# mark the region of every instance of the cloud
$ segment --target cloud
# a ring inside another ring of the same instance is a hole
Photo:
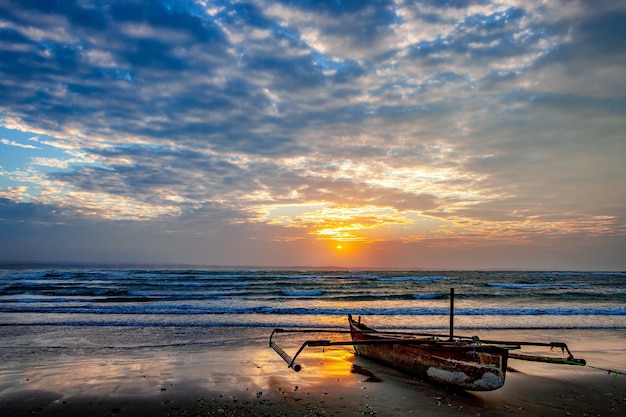
[[[17,187],[9,187],[5,190],[0,190],[0,198],[5,199],[7,204],[8,203],[16,200],[20,200],[25,194],[28,188],[24,186],[19,186]]]
[[[1,194],[26,211],[40,204],[42,218],[49,208],[63,211],[66,223],[74,214],[85,228],[89,221],[167,222],[169,231],[217,230],[281,241],[316,238],[315,230],[341,230],[335,221],[345,215],[345,238],[412,242],[493,239],[540,239],[577,233],[594,237],[622,235],[626,198],[619,181],[626,175],[622,163],[626,81],[624,66],[624,6],[617,3],[517,1],[356,1],[138,2],[118,1],[0,2],[0,121],[6,129],[42,137],[35,147],[3,133],[2,145],[41,151],[14,169],[2,171]]]
[[[41,149],[33,145],[25,144],[24,144],[14,141],[4,138],[0,138],[0,143],[4,144],[4,145],[17,147],[27,149]]]

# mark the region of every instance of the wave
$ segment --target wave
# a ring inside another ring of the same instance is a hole
[[[515,289],[538,288],[555,288],[578,287],[589,287],[593,285],[590,283],[489,283],[486,285],[493,287],[508,289]]]
[[[140,302],[155,301],[209,301],[221,299],[228,299],[253,300],[257,302],[279,302],[286,298],[292,300],[298,298],[304,299],[318,297],[320,301],[339,302],[337,301],[351,302],[433,300],[447,298],[447,294],[427,293],[420,294],[396,292],[392,293],[366,292],[347,294],[340,290],[335,291],[309,290],[285,290],[247,291],[235,290],[229,291],[177,292],[118,291],[114,292],[61,292],[57,291],[52,294],[30,293],[4,293],[3,303],[45,304],[52,303],[127,303],[135,301]]]
[[[370,315],[389,316],[394,315],[415,316],[448,315],[449,310],[445,308],[433,307],[410,308],[402,307],[397,308],[381,307],[345,307],[327,308],[305,307],[253,306],[203,306],[187,304],[153,304],[140,303],[136,304],[92,305],[57,305],[45,306],[15,305],[0,305],[0,313],[35,313],[58,314],[139,315],[223,315],[227,314],[242,315],[258,314],[269,315],[310,315],[337,316],[350,314],[357,315]],[[541,307],[504,308],[500,307],[472,308],[455,308],[455,315],[462,316],[574,316],[585,315],[598,316],[602,315],[619,316],[626,316],[626,305],[617,306]]]
[[[424,294],[402,293],[392,293],[384,294],[373,292],[371,293],[364,293],[345,295],[326,295],[323,300],[336,301],[357,302],[380,301],[403,301],[426,300],[443,298],[446,297],[438,294]]]
[[[300,297],[307,297],[318,296],[322,295],[323,292],[319,290],[282,290],[281,292],[283,295],[293,297],[291,296]]]
[[[125,320],[98,321],[64,320],[49,322],[0,323],[0,327],[31,327],[35,326],[48,327],[109,327],[174,328],[215,328],[219,327],[262,328],[324,329],[333,330],[342,328],[321,323],[310,322],[272,321],[268,322],[251,320],[252,321],[228,320],[217,322],[186,322],[164,321],[136,320],[123,319]],[[472,325],[456,326],[455,331],[471,331],[478,330],[482,331],[495,330],[626,330],[626,327],[619,325],[567,325],[527,326],[529,325],[486,326],[482,324],[476,326]],[[401,326],[385,328],[387,330],[442,332],[441,337],[447,337],[448,326]],[[41,349],[53,349],[58,347],[43,346],[35,347],[14,347],[13,349],[25,348],[30,350]],[[201,342],[190,342],[179,342],[177,345],[194,344],[205,344]],[[58,346],[59,349],[67,349],[67,346]],[[89,349],[84,346],[80,349]],[[150,347],[146,345],[138,347]],[[154,345],[157,347],[162,345]],[[135,349],[137,347],[129,347]]]
[[[436,299],[443,298],[443,296],[439,294],[431,293],[433,294],[413,294],[412,297],[413,299],[417,299],[417,300],[421,299],[425,300],[432,299]]]
[[[508,328],[523,323],[522,328],[529,326],[601,326],[626,327],[626,282],[624,273],[548,272],[360,271],[294,271],[114,270],[51,270],[0,271],[0,326],[10,322],[75,323],[79,325],[124,325],[165,323],[183,326],[244,325],[262,326],[268,323],[297,326],[302,323],[345,322],[340,316],[353,315],[384,316],[383,322],[400,322],[407,325],[424,322],[427,327],[448,321],[448,287],[455,287],[458,301],[456,315],[467,317],[459,322],[466,321],[474,325]]]
[[[377,277],[376,280],[383,282],[425,282],[423,283],[430,282],[437,282],[450,279],[446,276],[408,276],[404,277],[402,276],[400,277]]]

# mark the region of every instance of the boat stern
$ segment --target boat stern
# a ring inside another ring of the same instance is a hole
[[[460,388],[465,390],[474,391],[491,391],[501,388],[505,382],[505,369],[489,365],[483,365],[476,363],[470,365],[459,363],[451,363],[446,366],[438,366],[434,365],[427,368],[426,373],[429,379],[435,382]]]

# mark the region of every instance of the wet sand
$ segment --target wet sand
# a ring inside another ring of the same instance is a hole
[[[626,416],[626,375],[613,376],[594,368],[513,361],[504,387],[493,392],[473,393],[455,390],[412,379],[378,364],[354,356],[352,348],[309,348],[301,357],[302,371],[297,373],[287,368],[285,362],[266,344],[271,330],[218,328],[203,331],[203,343],[190,343],[194,329],[181,336],[176,328],[166,344],[155,343],[157,337],[147,338],[145,343],[133,346],[116,343],[116,329],[67,329],[65,335],[45,328],[28,328],[0,327],[0,408],[2,416],[247,416],[411,416]],[[489,334],[489,338],[496,337],[567,341],[576,355],[585,358],[590,366],[623,370],[626,363],[626,331],[528,331]],[[299,344],[280,339],[286,351],[293,354]]]

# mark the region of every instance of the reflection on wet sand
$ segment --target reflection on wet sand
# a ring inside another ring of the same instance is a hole
[[[516,416],[563,416],[575,407],[590,415],[626,415],[626,378],[614,378],[585,367],[563,368],[531,363],[513,364],[520,372],[510,374],[504,388],[493,392],[476,394],[452,390],[410,378],[376,363],[355,356],[351,345],[306,349],[299,358],[303,371],[296,373],[267,345],[267,336],[256,338],[242,330],[237,343],[219,344],[219,331],[215,330],[211,344],[94,350],[27,348],[0,350],[0,407],[3,417],[15,417],[24,415],[122,417],[190,415],[331,415],[360,416],[365,415],[390,416],[416,414],[424,416],[472,415],[503,416],[513,410]],[[624,357],[624,332],[606,332],[598,339],[599,332],[580,332],[570,332],[579,352],[591,363],[599,363],[611,356],[609,364],[618,366]],[[281,345],[292,354],[299,348],[302,340],[288,339]],[[22,336],[19,346],[28,346],[26,336]],[[370,373],[383,381],[372,383]]]

